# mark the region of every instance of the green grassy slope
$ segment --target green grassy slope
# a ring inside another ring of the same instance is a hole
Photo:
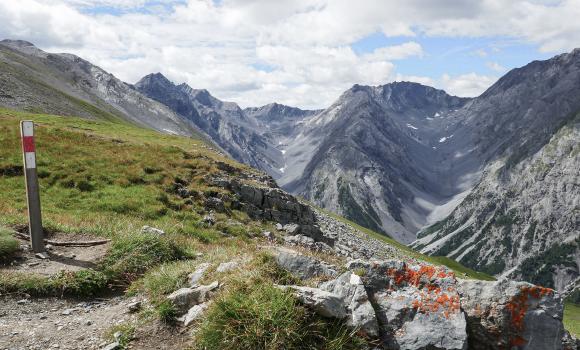
[[[577,337],[580,337],[580,305],[569,302],[566,301],[564,311],[564,326],[569,332]]]
[[[35,120],[36,127],[37,162],[45,231],[106,237],[112,239],[110,251],[97,270],[74,274],[62,274],[49,277],[4,271],[0,275],[0,292],[24,292],[37,295],[52,294],[88,295],[98,293],[111,286],[124,289],[150,269],[164,263],[190,259],[195,252],[222,247],[233,242],[239,244],[249,237],[270,228],[269,224],[251,221],[245,213],[233,211],[229,214],[216,214],[216,225],[209,227],[201,220],[205,214],[202,199],[206,193],[220,193],[226,190],[207,185],[206,176],[218,171],[217,165],[225,163],[241,172],[255,171],[218,154],[202,141],[189,138],[165,135],[125,124],[0,110],[0,227],[26,227],[26,201],[23,177],[19,128],[19,121],[25,119]],[[150,239],[138,233],[143,225],[158,227],[167,233],[163,238]],[[2,259],[13,253],[14,240],[2,228]],[[176,182],[187,184],[190,191],[199,194],[199,200],[183,199],[176,192]],[[225,242],[223,231],[233,238]],[[230,219],[242,224],[231,224]]]
[[[81,230],[109,237],[119,229],[148,223],[158,225],[170,231],[174,231],[185,222],[193,222],[200,217],[193,210],[185,211],[187,205],[180,202],[177,196],[168,194],[167,189],[178,177],[199,182],[198,191],[206,190],[200,178],[215,170],[215,161],[234,163],[210,151],[202,141],[185,138],[169,136],[119,123],[101,122],[24,113],[1,110],[0,116],[0,224],[23,224],[25,219],[25,201],[21,165],[21,157],[18,120],[29,119],[36,121],[36,142],[43,211],[46,225],[65,230]]]
[[[203,222],[204,210],[202,199],[181,198],[175,191],[176,182],[187,183],[188,190],[202,198],[204,194],[225,192],[224,188],[212,187],[206,180],[208,175],[218,173],[220,163],[226,163],[238,172],[257,173],[252,169],[219,155],[201,140],[162,134],[121,123],[18,112],[2,109],[0,113],[0,227],[23,227],[26,223],[26,206],[19,133],[19,121],[26,119],[36,121],[36,141],[44,224],[48,231],[88,234],[112,239],[110,251],[95,271],[89,270],[73,274],[59,274],[49,278],[21,273],[0,272],[0,292],[26,292],[32,294],[52,294],[91,295],[113,286],[133,293],[146,293],[155,307],[157,318],[170,321],[174,311],[164,302],[164,295],[186,284],[188,272],[201,261],[219,263],[243,256],[250,258],[255,268],[241,270],[230,277],[219,276],[220,280],[230,278],[231,282],[220,297],[222,301],[210,314],[216,316],[203,326],[207,344],[219,340],[223,332],[231,331],[232,324],[221,322],[218,317],[234,305],[261,316],[278,310],[289,324],[287,330],[307,327],[313,332],[312,342],[343,341],[350,338],[338,324],[338,334],[304,310],[293,311],[288,308],[295,302],[286,295],[271,290],[271,284],[284,282],[287,277],[270,264],[250,239],[264,230],[273,230],[272,223],[252,221],[245,213],[232,210],[227,214],[216,214],[217,225],[209,227]],[[487,279],[491,277],[468,269],[449,259],[424,256],[384,236],[346,221],[371,236],[394,246],[415,258],[437,264],[444,264],[455,270],[460,277]],[[161,238],[144,236],[138,233],[143,224],[158,227],[167,233]],[[255,300],[241,302],[236,297],[247,288]],[[4,229],[2,235],[7,251],[12,250],[14,244]],[[233,314],[232,322],[251,322],[253,318]],[[290,341],[296,341],[296,333],[280,334]],[[259,303],[270,294],[274,301],[264,306]],[[268,323],[274,333],[286,331]],[[196,257],[195,252],[203,252],[203,258]],[[246,339],[250,342],[261,339]]]

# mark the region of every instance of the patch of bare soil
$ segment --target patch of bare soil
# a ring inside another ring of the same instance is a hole
[[[127,305],[130,301],[120,297],[116,297],[109,299],[99,299],[81,302],[77,301],[53,298],[31,299],[20,299],[12,297],[1,297],[0,302],[0,349],[18,350],[23,349],[101,349],[109,342],[104,337],[108,329],[115,325],[135,321],[136,315],[127,313]]]
[[[191,330],[180,327],[171,327],[164,325],[157,321],[142,326],[137,329],[135,333],[134,338],[129,345],[127,349],[144,350],[166,350],[187,349],[192,345],[191,340]]]
[[[129,305],[137,300],[118,296],[110,298],[81,301],[53,298],[21,299],[10,296],[0,297],[0,349],[5,350],[85,349],[89,350],[106,348],[112,341],[109,334],[114,326],[124,324],[133,324],[135,328],[134,337],[127,348],[143,350],[170,349],[186,349],[191,343],[191,330],[180,327],[169,327],[157,321],[143,322],[136,313],[131,313]]]
[[[63,246],[47,244],[48,248],[46,252],[47,259],[38,258],[31,249],[29,241],[20,237],[17,237],[21,245],[22,251],[9,265],[0,266],[0,274],[3,271],[14,271],[34,273],[42,275],[52,275],[61,271],[75,271],[88,268],[94,268],[99,260],[105,256],[109,248],[109,243],[99,245],[83,247],[73,246]],[[72,236],[68,234],[58,233],[54,233],[50,235],[50,241],[65,242],[86,242],[96,239],[85,235],[78,235]]]

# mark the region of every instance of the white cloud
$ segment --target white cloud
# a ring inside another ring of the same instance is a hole
[[[486,66],[490,69],[497,72],[502,72],[506,71],[506,68],[498,63],[490,61],[491,62],[486,62]]]
[[[375,50],[370,54],[366,55],[369,59],[376,60],[399,60],[414,56],[423,56],[423,50],[420,44],[413,42],[408,42],[403,44],[394,46],[382,47]]]
[[[498,78],[494,76],[487,76],[474,73],[465,74],[456,76],[451,76],[445,73],[441,78],[439,84],[445,91],[452,95],[463,97],[477,97],[498,80]]]
[[[535,44],[543,51],[559,52],[576,47],[580,26],[580,0],[548,1],[516,0],[507,2],[499,0],[445,0],[434,2],[418,0],[360,0],[356,2],[333,0],[223,0],[218,4],[211,0],[155,1],[137,0],[20,0],[16,1],[0,1],[0,37],[29,40],[46,50],[75,53],[95,63],[126,81],[133,82],[149,72],[161,71],[177,82],[185,81],[194,87],[207,88],[220,98],[235,101],[245,106],[278,101],[308,107],[322,107],[328,105],[346,88],[354,84],[381,84],[397,79],[397,68],[393,61],[422,56],[428,65],[429,54],[413,38],[417,36],[474,37],[504,37]],[[488,87],[495,77],[466,74],[434,81],[433,77],[408,77],[426,83],[436,82],[460,95],[473,95]],[[350,47],[351,43],[379,31],[388,36],[407,36],[409,41],[399,45],[378,48],[371,53],[357,54]],[[91,8],[114,7],[123,10],[121,15],[91,14]],[[165,9],[158,11],[130,11],[151,3],[165,4]],[[491,48],[486,51],[475,51],[480,56],[490,55],[495,51]],[[499,71],[500,66],[494,64],[491,69]]]
[[[83,8],[105,7],[118,8],[131,8],[140,7],[146,4],[148,0],[63,0],[64,3],[74,6],[77,6]]]

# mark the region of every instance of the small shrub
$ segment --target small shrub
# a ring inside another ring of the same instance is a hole
[[[143,169],[144,173],[147,174],[153,174],[157,172],[161,171],[161,169],[154,167],[145,166]]]
[[[50,177],[51,173],[49,171],[45,170],[38,170],[38,174],[37,172],[38,177],[42,179]]]
[[[72,179],[67,179],[60,182],[61,186],[65,188],[74,188],[75,186],[75,181]]]
[[[14,164],[7,164],[9,165],[0,166],[0,176],[5,176],[9,177],[22,176],[23,174],[23,167],[22,165]]]
[[[80,180],[76,186],[80,191],[85,192],[89,192],[94,190],[94,185],[89,182],[85,180]]]

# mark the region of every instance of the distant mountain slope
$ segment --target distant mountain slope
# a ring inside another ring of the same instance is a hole
[[[579,278],[580,264],[580,113],[560,130],[537,153],[511,164],[510,158],[498,160],[487,167],[482,180],[474,190],[448,218],[421,232],[420,237],[412,246],[428,254],[449,256],[472,268],[492,274],[504,273],[513,278],[525,280],[562,290],[571,282]]]
[[[476,142],[478,155],[487,161],[482,180],[448,218],[419,233],[419,239],[412,245],[425,253],[450,256],[471,267],[493,274],[504,274],[560,289],[580,276],[580,251],[578,247],[580,230],[580,49],[545,61],[535,62],[509,73],[480,97],[469,103],[465,108],[469,116],[464,123],[476,126],[472,137]]]
[[[367,227],[391,236],[401,242],[410,243],[419,237],[412,245],[426,253],[453,257],[474,268],[498,275],[507,275],[562,289],[580,275],[580,254],[578,250],[580,190],[578,148],[578,114],[580,110],[580,50],[512,70],[480,96],[472,99],[454,97],[440,90],[414,83],[400,82],[375,87],[355,85],[326,110],[309,111],[273,103],[265,106],[242,109],[234,103],[220,101],[205,90],[194,89],[185,84],[175,85],[160,74],[150,74],[133,86],[122,82],[110,74],[74,55],[45,53],[26,41],[0,41],[0,105],[24,110],[83,116],[90,119],[121,120],[167,133],[208,137],[235,159],[267,172],[285,189]]]
[[[419,195],[427,202],[436,202],[455,195],[463,190],[440,180],[440,173],[446,170],[438,168],[438,159],[444,156],[433,148],[446,133],[445,129],[461,120],[461,116],[453,113],[468,100],[450,96],[443,91],[413,83],[394,83],[378,87],[356,86],[346,92],[332,106],[305,122],[301,132],[289,145],[286,155],[288,159],[288,170],[279,182],[285,188],[367,227],[384,232],[403,242],[410,242],[415,238],[414,233],[424,225],[429,208],[414,199]]]
[[[122,120],[164,132],[198,137],[202,135],[196,127],[171,111],[165,106],[146,97],[112,75],[83,59],[70,54],[58,54],[46,53],[28,42],[16,40],[2,40],[0,44],[0,105],[16,109],[97,119]]]
[[[305,121],[318,113],[322,112],[322,110],[305,110],[276,103],[272,103],[267,105],[259,107],[253,107],[244,109],[245,114],[253,118],[262,126],[261,129],[262,134],[278,148],[283,150],[300,132]]]
[[[167,106],[173,111],[194,124],[206,133],[235,159],[275,175],[279,168],[283,166],[281,158],[281,153],[270,140],[262,136],[262,126],[253,116],[249,116],[235,103],[221,101],[213,96],[206,90],[196,90],[185,84],[175,85],[160,73],[147,75],[135,84],[135,89]]]

